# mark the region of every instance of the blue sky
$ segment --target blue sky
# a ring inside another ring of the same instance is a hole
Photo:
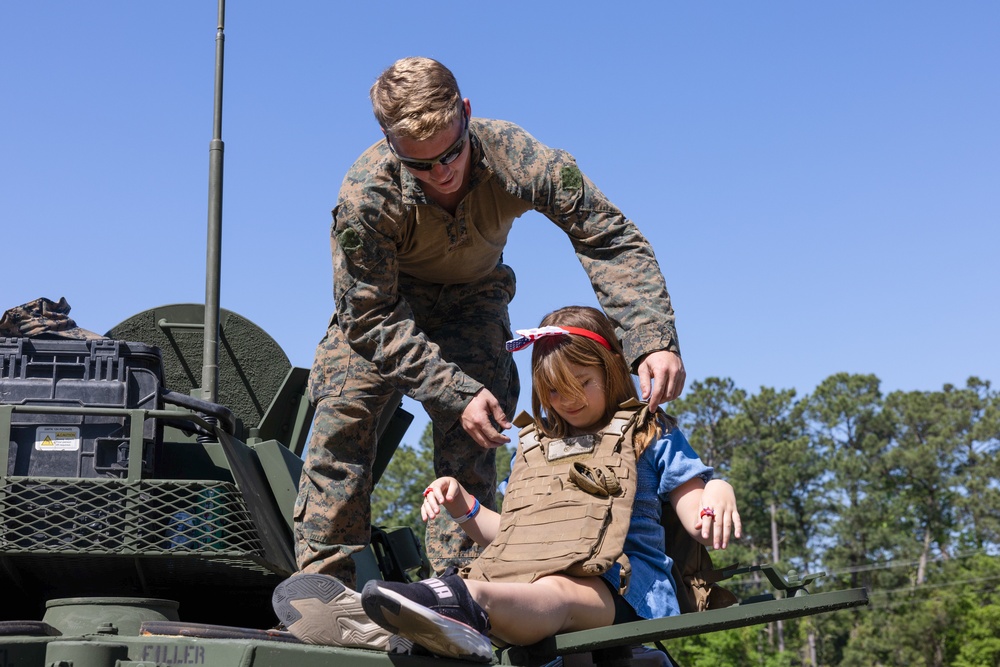
[[[654,246],[673,298],[689,381],[726,376],[745,389],[794,388],[803,396],[834,372],[875,373],[886,390],[936,390],[974,375],[1000,382],[1000,260],[1000,4],[991,2],[653,2],[441,3],[230,2],[226,16],[224,120],[225,161],[222,306],[255,322],[278,342],[295,365],[308,367],[332,309],[329,216],[347,166],[380,135],[366,96],[373,79],[396,58],[421,54],[439,59],[454,71],[475,115],[516,121],[543,142],[572,152],[582,168],[643,231]],[[208,143],[212,134],[216,1],[0,2],[0,214],[5,278],[0,286],[0,310],[42,296],[67,298],[80,325],[102,333],[135,313],[166,304],[204,301]],[[518,294],[510,310],[515,328],[534,326],[545,312],[565,304],[597,302],[567,240],[544,217],[529,213],[516,223],[505,258],[518,273]],[[427,420],[418,405],[406,403],[418,416],[405,441],[415,443]],[[526,378],[528,354],[517,360]]]

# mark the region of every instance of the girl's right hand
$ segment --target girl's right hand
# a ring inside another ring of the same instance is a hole
[[[435,518],[440,515],[442,508],[449,512],[461,504],[465,495],[465,490],[454,477],[440,477],[432,482],[424,491],[424,498],[421,508],[421,517],[425,522]],[[463,505],[458,510],[465,511],[465,506]]]

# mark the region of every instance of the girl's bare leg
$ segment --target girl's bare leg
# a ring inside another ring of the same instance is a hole
[[[531,644],[557,633],[582,630],[611,625],[614,619],[614,602],[607,585],[598,577],[573,577],[562,575],[550,575],[531,583],[502,583],[465,580],[471,595],[488,613],[493,633],[506,642],[519,645]]]

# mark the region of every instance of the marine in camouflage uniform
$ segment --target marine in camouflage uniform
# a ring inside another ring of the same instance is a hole
[[[383,409],[402,393],[422,403],[433,422],[435,476],[454,476],[487,507],[495,508],[496,471],[494,449],[478,445],[464,429],[460,417],[483,387],[494,395],[510,420],[520,390],[516,368],[502,344],[511,337],[507,307],[515,292],[515,273],[502,262],[502,252],[514,220],[529,210],[539,211],[567,233],[606,313],[617,325],[625,354],[634,371],[643,356],[658,351],[679,352],[670,298],[650,245],[636,227],[582,173],[570,153],[545,146],[514,123],[469,117],[471,106],[464,100],[468,158],[467,182],[458,205],[448,208],[431,198],[423,183],[383,139],[364,152],[347,173],[341,188],[331,230],[336,311],[317,351],[310,378],[310,396],[317,409],[294,515],[298,566],[302,571],[334,575],[352,586],[356,580],[350,555],[364,548],[370,540],[370,500],[377,425]],[[469,563],[479,550],[454,523],[438,519],[428,527],[427,554],[436,570]]]

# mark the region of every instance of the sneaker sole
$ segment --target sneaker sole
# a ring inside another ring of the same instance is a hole
[[[391,634],[368,617],[365,613],[358,593],[348,588],[335,578],[327,575],[304,573],[295,575],[278,585],[272,595],[272,607],[280,622],[300,641],[311,644],[373,649],[387,651],[391,649]]]
[[[493,662],[493,648],[490,640],[472,627],[433,611],[406,598],[393,591],[379,587],[377,581],[370,581],[364,588],[361,598],[363,607],[369,618],[388,630],[414,642],[440,656],[483,662]]]

